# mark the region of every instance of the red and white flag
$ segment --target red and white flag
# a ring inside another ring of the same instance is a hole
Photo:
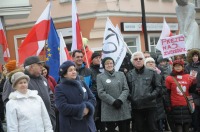
[[[156,50],[157,49],[161,51],[162,49],[161,39],[165,38],[166,37],[173,36],[173,35],[168,24],[166,22],[165,18],[163,18],[163,26],[161,34],[156,46]]]
[[[60,31],[59,35],[60,41],[60,65],[64,62],[68,60],[71,60],[71,57],[67,48],[65,44],[65,41],[64,41],[62,33]]]
[[[82,37],[80,27],[79,21],[78,17],[76,4],[75,0],[72,0],[72,44],[71,51],[79,49],[77,50],[81,50],[83,46]]]
[[[2,46],[2,50],[3,54],[2,55],[4,59],[4,62],[7,62],[9,60],[10,56],[10,55],[7,42],[3,28],[2,23],[0,18],[0,45]]]
[[[50,12],[51,4],[49,3],[37,21],[28,34],[25,39],[20,46],[18,50],[19,58],[19,64],[23,64],[25,59],[28,57],[33,56],[38,56],[45,45],[45,41],[47,40],[50,27]]]

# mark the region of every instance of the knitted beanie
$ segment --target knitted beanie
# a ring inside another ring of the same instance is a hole
[[[115,64],[113,59],[110,57],[106,57],[102,60],[101,64],[102,62],[102,66],[105,70],[105,62],[108,60],[112,60],[113,62],[113,64]]]
[[[65,61],[59,68],[59,74],[62,78],[63,76],[67,71],[70,66],[75,66],[75,63],[71,61]]]
[[[18,72],[14,73],[11,77],[11,79],[12,87],[15,88],[15,86],[19,80],[24,79],[26,79],[29,83],[30,79],[29,76],[24,74],[23,72]]]
[[[10,72],[16,69],[16,60],[12,60],[8,61],[5,65],[6,68],[8,72]]]
[[[146,58],[144,62],[145,67],[148,61],[149,63],[150,61],[155,62],[155,60],[153,58],[149,57],[150,58]]]
[[[92,61],[95,57],[100,56],[101,56],[101,54],[97,52],[94,52],[91,57],[91,59]]]

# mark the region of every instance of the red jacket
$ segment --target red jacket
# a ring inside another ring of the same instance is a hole
[[[168,76],[165,81],[165,86],[166,84],[167,89],[171,90],[170,101],[171,99],[171,105],[174,106],[187,106],[187,103],[182,93],[177,86],[172,77],[173,76]],[[182,87],[183,91],[185,92],[186,96],[189,96],[189,89],[193,82],[193,80],[189,78],[189,74],[183,74],[185,75],[180,75],[174,76],[179,83]]]

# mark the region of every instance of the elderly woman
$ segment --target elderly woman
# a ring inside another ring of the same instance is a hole
[[[6,111],[7,127],[7,131],[10,132],[31,132],[29,131],[38,132],[53,132],[51,122],[45,106],[43,101],[36,90],[29,90],[28,87],[28,83],[30,79],[29,76],[26,75],[22,72],[16,72],[11,76],[11,80],[12,86],[16,91],[10,94],[8,103],[6,105]]]
[[[80,80],[77,74],[75,66],[75,63],[71,61],[66,61],[60,66],[59,70],[59,74],[61,78],[60,82],[61,83],[56,86],[55,91],[55,100],[56,106],[59,112],[59,114],[60,132],[96,132],[95,124],[93,118],[96,101],[94,96],[90,90],[84,82]]]
[[[129,89],[127,83],[126,78],[123,72],[118,72],[114,70],[114,64],[115,64],[113,59],[109,57],[107,57],[102,60],[102,65],[104,69],[104,72],[98,75],[97,76],[97,87],[98,95],[102,102],[101,107],[101,112],[102,110],[101,116],[101,120],[102,122],[106,122],[107,130],[109,132],[114,132],[115,130],[115,125],[118,125],[119,129],[120,132],[127,132],[127,126],[126,120],[131,118],[130,109],[129,104],[127,98],[129,93]]]

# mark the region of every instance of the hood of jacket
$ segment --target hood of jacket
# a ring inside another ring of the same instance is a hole
[[[38,95],[38,91],[36,90],[30,90],[28,89],[26,94],[23,94],[18,91],[16,91],[12,92],[9,96],[9,99],[15,99],[13,100],[24,98],[34,97],[34,98]]]

